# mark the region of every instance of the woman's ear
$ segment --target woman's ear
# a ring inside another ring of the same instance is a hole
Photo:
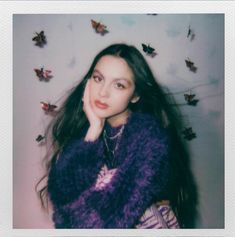
[[[131,100],[131,103],[135,103],[139,101],[140,97],[141,96],[138,96],[134,95]]]

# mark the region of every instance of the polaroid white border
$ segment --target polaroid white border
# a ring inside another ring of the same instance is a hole
[[[234,65],[235,59],[235,2],[231,1],[0,1],[0,33],[1,37],[0,52],[0,69],[1,73],[0,82],[0,113],[1,117],[0,136],[0,152],[1,156],[0,161],[0,188],[1,192],[0,197],[0,236],[8,237],[27,236],[35,237],[38,236],[141,236],[235,236],[235,206],[234,202],[235,190],[235,179],[234,172],[235,162],[233,158],[235,153],[235,133],[234,124],[235,114],[234,81],[235,69]],[[95,230],[84,230],[26,229],[12,229],[12,199],[13,195],[12,186],[12,138],[13,130],[12,126],[13,110],[12,106],[13,76],[12,70],[13,66],[12,53],[12,28],[13,14],[53,14],[106,13],[152,13],[221,13],[225,14],[225,119],[225,229],[204,229],[172,230],[121,230],[117,229]]]

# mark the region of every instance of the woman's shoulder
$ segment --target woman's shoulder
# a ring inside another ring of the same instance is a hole
[[[138,112],[132,112],[128,121],[129,125],[134,129],[136,129],[139,131],[144,130],[148,130],[150,131],[155,129],[160,130],[165,130],[165,129],[158,118],[152,114],[148,113]]]
[[[163,127],[158,119],[154,115],[142,113],[133,113],[128,121],[127,126],[125,132],[125,141],[128,145],[128,151],[132,152],[135,156],[141,162],[146,160],[146,162],[154,160],[153,162],[157,164],[159,160],[163,158],[168,153],[170,144],[169,135],[166,128]],[[153,159],[151,158],[158,156],[158,159]]]
[[[130,133],[134,134],[136,137],[140,137],[142,139],[167,138],[168,136],[167,129],[163,127],[163,126],[158,118],[152,114],[140,112],[133,112],[128,120],[127,126]]]

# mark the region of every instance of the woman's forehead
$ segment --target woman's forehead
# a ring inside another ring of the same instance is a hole
[[[99,61],[97,63],[93,71],[93,73],[95,72],[101,74],[103,77],[120,78],[126,79],[133,80],[133,74],[132,70],[124,59],[120,57],[110,55],[106,55],[106,56],[101,57]]]

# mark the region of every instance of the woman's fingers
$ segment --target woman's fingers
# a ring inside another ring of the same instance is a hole
[[[83,109],[91,125],[98,125],[103,124],[103,119],[99,118],[94,111],[90,100],[91,81],[89,80],[87,80],[87,83],[85,87],[83,99]]]
[[[87,80],[87,83],[85,87],[83,99],[83,109],[90,124],[90,126],[85,137],[85,141],[93,141],[97,139],[100,135],[102,132],[105,120],[98,117],[93,110],[90,99],[90,80]]]

